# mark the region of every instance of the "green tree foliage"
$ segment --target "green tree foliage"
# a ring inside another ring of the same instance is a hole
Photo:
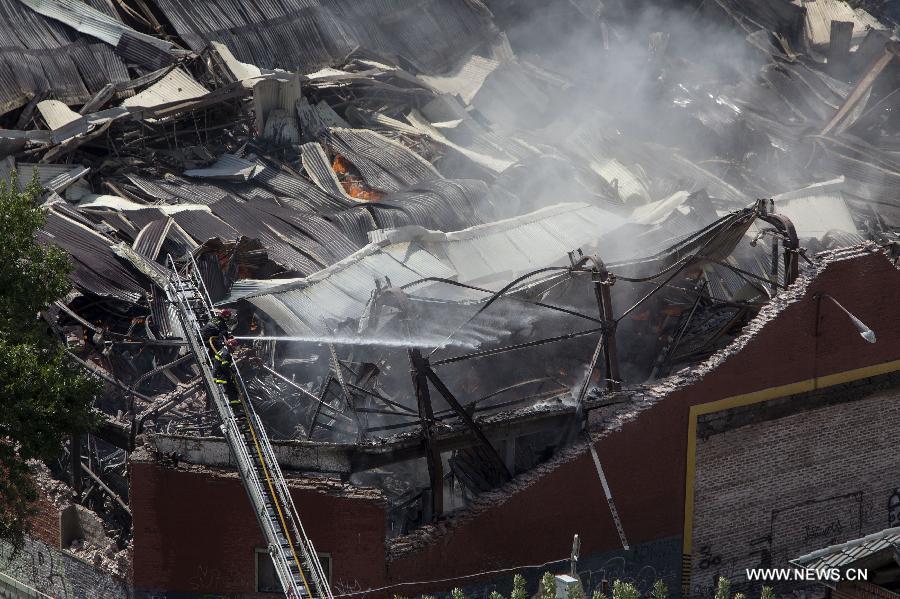
[[[451,592],[451,599],[465,599],[465,596],[461,589],[457,588],[453,588]]]
[[[761,590],[760,599],[775,599],[775,594],[773,588],[768,586],[763,586]]]
[[[525,578],[521,574],[516,574],[513,579],[513,588],[511,594],[510,599],[529,599],[527,591]]]
[[[730,599],[731,594],[730,591],[730,582],[727,578],[723,577],[719,577],[715,594],[715,599]]]
[[[35,234],[44,221],[44,215],[36,204],[41,191],[36,178],[21,192],[14,173],[9,182],[0,181],[0,321],[0,397],[3,403],[0,413],[0,538],[20,547],[28,528],[28,516],[37,493],[26,461],[33,459],[50,459],[57,455],[65,434],[88,431],[94,423],[92,405],[100,386],[68,359],[60,344],[49,335],[45,324],[38,318],[40,312],[69,290],[67,277],[70,267],[66,254],[58,248],[42,246],[36,241]]]
[[[549,572],[545,572],[540,581],[539,599],[555,599],[556,595],[556,585],[555,576]]]
[[[635,586],[631,583],[619,580],[615,580],[613,584],[613,591],[612,595],[613,599],[641,599],[641,594]]]
[[[744,593],[738,592],[733,597],[733,599],[746,599],[746,595]]]
[[[568,586],[567,593],[567,599],[586,599],[584,591],[580,583],[581,582]]]
[[[669,593],[667,585],[661,580],[657,580],[654,584],[650,592],[650,599],[669,599]]]
[[[495,590],[489,594],[489,599],[505,599],[503,595],[497,591]]]
[[[604,593],[598,589],[595,589],[592,595],[592,599],[608,599],[608,596]]]

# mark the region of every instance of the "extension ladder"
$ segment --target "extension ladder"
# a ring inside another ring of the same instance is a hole
[[[239,472],[263,533],[280,582],[288,599],[313,598],[334,599],[313,544],[306,534],[265,431],[251,403],[238,368],[232,361],[232,374],[238,393],[237,401],[231,404],[223,385],[215,382],[212,358],[201,335],[201,322],[213,317],[213,306],[193,256],[188,254],[185,266],[179,269],[170,254],[167,260],[171,272],[165,292],[170,305],[176,313],[182,334],[199,367],[206,389],[218,412],[222,423],[221,428],[238,466]]]

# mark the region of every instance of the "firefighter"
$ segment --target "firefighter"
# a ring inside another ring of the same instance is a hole
[[[234,339],[229,339],[213,354],[214,362],[214,379],[216,383],[223,385],[229,402],[233,406],[240,405],[240,396],[238,386],[235,377],[232,351],[237,349],[238,341]]]
[[[205,344],[211,347],[216,341],[215,337],[221,338],[218,344],[223,344],[228,335],[228,322],[231,317],[231,310],[226,308],[218,311],[201,329],[201,335]]]

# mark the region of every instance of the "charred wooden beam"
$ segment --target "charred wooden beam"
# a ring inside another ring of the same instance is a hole
[[[433,437],[434,417],[428,385],[427,371],[430,370],[420,351],[416,348],[409,348],[408,353],[410,362],[413,385],[416,397],[422,431],[422,441],[425,451],[431,490],[431,500],[432,513],[435,518],[443,512],[443,467],[440,452],[434,444]]]
[[[491,443],[480,427],[463,407],[443,382],[431,368],[426,360],[423,366],[425,369],[424,373],[434,386],[469,429],[473,433],[485,450],[490,459],[494,462],[498,471],[504,474],[507,480],[512,478],[511,474],[496,449]]]

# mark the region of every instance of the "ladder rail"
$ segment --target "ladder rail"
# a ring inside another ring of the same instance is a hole
[[[203,341],[193,302],[210,318],[213,314],[213,305],[193,255],[188,254],[189,260],[181,272],[176,267],[172,255],[167,256],[171,271],[169,285],[166,291],[171,303],[177,307],[178,318],[201,370],[207,390],[213,399],[223,424],[221,428],[231,448],[249,498],[255,509],[256,516],[269,544],[269,551],[286,595],[291,598],[300,597],[304,589],[311,596],[312,591],[303,568],[304,563],[320,599],[333,599],[323,568],[312,543],[306,533],[263,425],[251,403],[240,371],[234,365],[233,374],[242,396],[243,407],[258,462],[251,455],[252,448],[242,434],[232,408],[221,385],[214,382],[213,365]],[[304,587],[301,589],[293,573],[291,561],[295,564]],[[292,556],[287,555],[279,532],[290,548]],[[277,513],[277,517],[266,503],[267,497]]]
[[[188,294],[192,292],[185,284],[183,279],[176,275],[170,282],[172,295],[170,299],[177,307],[178,316],[187,337],[187,342],[200,367],[204,382],[222,421],[222,430],[233,452],[239,471],[259,524],[269,544],[269,552],[285,593],[290,598],[300,598],[303,593],[295,581],[289,562],[285,555],[274,523],[275,519],[266,506],[265,499],[267,494],[257,474],[251,457],[243,440],[234,414],[229,405],[224,399],[224,393],[218,384],[213,383],[212,363],[205,348],[200,342],[200,329],[194,311],[187,299]],[[208,297],[199,299],[207,306]],[[281,531],[282,536],[290,535],[290,531]]]
[[[279,464],[261,420],[249,400],[247,400],[248,419],[257,432],[253,439],[259,443],[260,457],[267,471],[272,473],[270,480],[281,506],[287,508],[287,515],[285,524],[290,523],[292,530],[286,531],[286,534],[292,534],[300,551],[300,556],[306,565],[320,599],[331,599],[332,595],[325,578],[321,576],[322,569],[317,554],[309,549],[311,543],[303,527]],[[235,369],[235,374],[244,397],[249,398],[243,378],[239,370]],[[306,575],[301,571],[301,575],[306,583]]]
[[[266,446],[267,452],[273,456],[272,467],[276,474],[275,478],[279,483],[279,491],[282,495],[284,505],[288,507],[292,516],[291,521],[294,528],[294,534],[300,541],[301,550],[304,560],[308,565],[308,569],[319,594],[319,599],[333,599],[333,595],[327,582],[327,578],[324,574],[321,563],[310,539],[305,530],[287,486],[279,464],[274,455],[268,436],[261,436],[262,443]],[[259,425],[262,426],[258,416],[254,415]]]

